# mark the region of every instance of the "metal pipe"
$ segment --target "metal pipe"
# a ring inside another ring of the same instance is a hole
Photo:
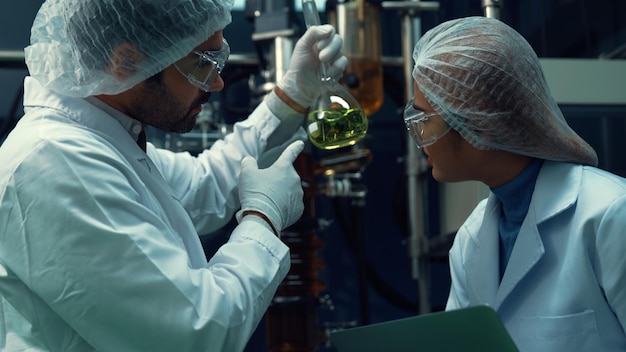
[[[405,159],[406,165],[407,182],[408,212],[410,236],[409,243],[409,254],[411,262],[412,277],[417,280],[418,288],[418,313],[422,314],[431,312],[430,297],[430,286],[427,262],[424,257],[428,254],[428,243],[425,233],[425,218],[424,199],[426,195],[424,191],[425,186],[419,176],[427,169],[423,155],[413,146],[409,136],[407,136],[407,154]],[[399,11],[403,18],[402,49],[405,82],[406,102],[413,97],[413,81],[412,76],[413,64],[412,52],[417,41],[421,36],[421,20],[420,15],[422,11],[433,11],[439,9],[439,2],[408,1],[384,1],[381,6],[386,9],[394,9]]]
[[[0,67],[25,67],[25,57],[24,52],[20,50],[10,51],[6,51],[0,50]],[[259,60],[257,55],[253,53],[231,53],[228,59],[228,66],[259,66]],[[383,56],[381,61],[384,66],[389,67],[404,67],[404,58],[401,56]],[[289,55],[293,49],[293,37],[289,37],[286,41],[285,45],[278,44],[277,47],[281,47],[280,52]]]
[[[274,82],[279,82],[287,71],[289,64],[292,52],[294,48],[294,37],[285,37],[281,36],[275,38],[273,44],[274,56],[275,78]]]
[[[12,51],[0,51],[0,68],[26,68],[24,52],[20,50],[16,50]]]
[[[409,215],[410,222],[409,227],[411,232],[410,241],[410,252],[413,278],[418,281],[418,309],[420,314],[431,312],[430,297],[430,287],[428,271],[423,257],[428,254],[428,241],[425,234],[426,213],[424,207],[426,194],[423,190],[425,186],[419,176],[427,169],[423,155],[413,146],[413,142],[407,134],[407,152],[406,161],[407,171]],[[407,94],[405,101],[410,100],[413,96],[413,83],[412,74],[413,66],[412,53],[414,45],[421,35],[421,18],[406,14],[403,21],[404,33],[403,54],[405,64],[406,90]]]
[[[485,17],[500,19],[501,15],[502,0],[481,0],[482,2],[482,6],[484,11]]]

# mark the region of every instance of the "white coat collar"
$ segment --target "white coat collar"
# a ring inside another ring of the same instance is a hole
[[[134,140],[137,140],[139,135],[143,128],[141,122],[140,122],[117,110],[112,107],[101,100],[93,96],[84,98],[89,102],[105,112],[115,119],[121,124],[123,128],[127,130]]]
[[[24,106],[26,111],[31,107],[46,107],[60,111],[63,115],[76,123],[94,131],[104,133],[105,138],[114,138],[126,146],[125,151],[137,159],[146,158],[146,156],[137,145],[137,137],[141,129],[141,123],[114,109],[94,97],[84,98],[69,97],[56,94],[44,87],[34,78],[27,76],[24,82],[25,87]]]
[[[519,283],[543,256],[545,251],[540,230],[539,224],[559,214],[573,205],[576,201],[582,179],[582,165],[550,161],[545,161],[538,176],[530,205],[514,247],[506,270],[501,282],[499,278],[499,246],[498,223],[500,212],[500,202],[494,194],[490,193],[484,212],[484,217],[479,221],[473,224],[466,224],[468,232],[474,244],[474,251],[469,257],[466,267],[469,283],[477,301],[487,303],[497,310]]]

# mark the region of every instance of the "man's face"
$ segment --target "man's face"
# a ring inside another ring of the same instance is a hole
[[[127,107],[126,114],[144,123],[169,132],[183,133],[191,131],[195,125],[197,115],[201,112],[203,104],[209,100],[211,92],[223,90],[224,83],[219,74],[215,79],[205,91],[192,84],[175,66],[171,65],[158,74],[142,82],[133,88],[133,92],[131,100]],[[206,41],[197,46],[194,50],[198,52],[215,51],[222,48],[222,31],[218,31]]]

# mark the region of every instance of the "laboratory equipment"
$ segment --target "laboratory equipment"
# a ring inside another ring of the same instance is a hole
[[[209,148],[217,141],[222,139],[228,134],[232,132],[233,126],[226,123],[219,111],[219,101],[211,101],[202,105],[202,111],[197,115],[195,125],[191,131],[183,133],[164,132],[154,128],[150,128],[150,141],[156,146],[161,147],[176,152],[180,152],[187,151],[196,155]]]
[[[381,30],[380,21],[380,6],[368,0],[338,0],[335,8],[327,7],[327,12],[330,22],[337,30],[344,40],[343,51],[349,61],[342,82],[361,105],[366,115],[370,116],[381,108],[384,101]]]
[[[313,104],[307,116],[307,133],[312,144],[321,149],[329,150],[354,145],[366,135],[368,124],[367,116],[356,99],[328,73],[328,68],[325,63],[321,63],[319,69],[319,76],[324,86],[324,90]],[[307,29],[313,25],[320,25],[319,14],[314,0],[302,0],[302,8]]]
[[[282,231],[281,239],[290,249],[291,266],[287,275],[278,287],[271,304],[265,314],[266,346],[268,352],[311,352],[316,351],[322,337],[319,331],[318,310],[327,304],[322,302],[318,294],[326,288],[318,273],[325,265],[318,252],[324,247],[324,242],[318,237],[317,228],[314,224],[315,219],[314,192],[317,187],[311,170],[312,156],[306,151],[299,155],[294,164],[303,182],[305,208],[301,218],[297,223]],[[246,10],[250,19],[254,24],[254,32],[252,36],[257,51],[259,71],[257,77],[250,77],[247,83],[252,95],[251,107],[260,104],[266,95],[271,92],[287,71],[296,40],[295,5],[293,0],[246,0]]]

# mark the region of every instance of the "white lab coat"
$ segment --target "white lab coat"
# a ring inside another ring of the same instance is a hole
[[[626,337],[624,329],[626,322],[626,181],[622,178],[592,167],[546,160],[539,174],[527,215],[522,225],[501,283],[499,277],[498,220],[501,206],[493,193],[479,204],[459,230],[449,254],[452,284],[446,310],[482,304],[486,304],[495,309],[515,342],[521,351],[626,351]]]
[[[116,119],[83,99],[63,97],[44,89],[32,78],[25,81],[25,115],[0,149],[0,350],[59,351],[242,351],[258,324],[290,265],[288,248],[265,227],[255,221],[244,221],[234,230],[227,243],[207,262],[198,236],[224,224],[239,206],[236,190],[241,159],[246,155],[258,157],[264,153],[267,139],[279,126],[280,120],[262,103],[246,121],[235,125],[233,134],[195,158],[186,153],[177,154],[148,145],[148,158],[130,135],[138,121]],[[298,131],[296,138],[303,139],[303,131]]]

